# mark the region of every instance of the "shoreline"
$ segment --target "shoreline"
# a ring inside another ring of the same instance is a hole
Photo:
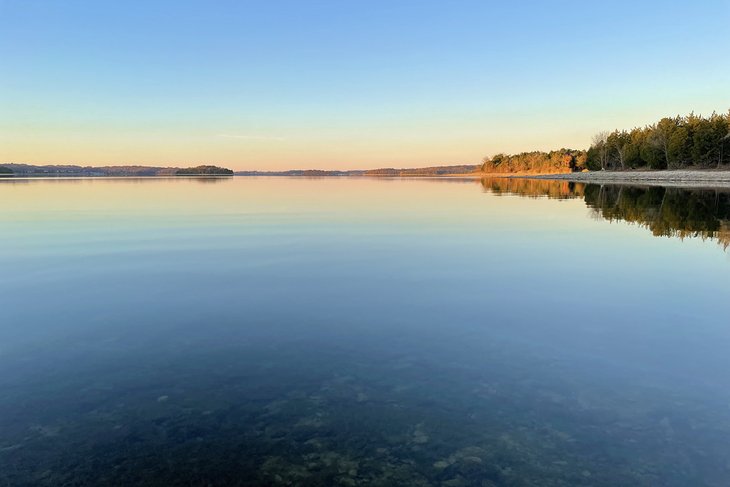
[[[575,182],[595,184],[625,184],[647,186],[676,186],[698,188],[730,188],[730,170],[668,170],[646,171],[599,171],[568,173],[544,174],[484,174],[484,177],[502,177],[514,179],[536,179]]]
[[[547,180],[590,184],[613,185],[654,186],[719,189],[730,189],[730,170],[706,169],[684,170],[635,171],[599,171],[568,173],[488,173],[474,172],[470,173],[440,174],[376,175],[368,174],[310,175],[258,174],[254,175],[149,175],[89,175],[85,174],[43,175],[24,175],[18,174],[0,177],[0,181],[76,179],[180,179],[220,179],[270,177],[298,178],[389,179],[431,179],[454,180],[476,180],[488,178]]]

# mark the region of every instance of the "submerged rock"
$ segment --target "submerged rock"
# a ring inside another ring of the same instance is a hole
[[[449,461],[445,460],[438,460],[440,461],[436,461],[433,465],[434,468],[442,470],[448,468],[451,464]]]
[[[412,437],[412,442],[416,444],[423,444],[429,442],[429,437],[425,432],[423,423],[419,423],[416,427]]]

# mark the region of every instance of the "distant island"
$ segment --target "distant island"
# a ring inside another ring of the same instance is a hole
[[[0,166],[0,177],[6,177],[14,175],[14,171],[8,167]]]
[[[194,167],[179,169],[176,171],[175,175],[180,176],[233,176],[235,172],[229,169],[210,165],[202,165]]]

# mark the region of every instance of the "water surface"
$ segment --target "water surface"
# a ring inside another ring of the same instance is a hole
[[[0,486],[160,485],[173,486],[275,485],[612,486],[726,486],[730,477],[730,301],[728,296],[730,196],[723,191],[574,185],[563,182],[499,180],[418,180],[236,178],[228,179],[150,179],[2,180],[0,189]]]

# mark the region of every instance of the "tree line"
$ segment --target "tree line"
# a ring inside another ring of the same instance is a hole
[[[207,176],[230,176],[235,175],[233,171],[229,169],[211,165],[203,165],[194,167],[178,169],[175,174],[178,176],[198,176],[202,175]]]
[[[686,116],[666,117],[653,124],[626,130],[603,131],[595,135],[588,150],[561,149],[549,152],[534,151],[511,155],[501,154],[483,159],[481,169],[482,173],[565,173],[586,170],[668,169],[721,167],[730,163],[730,110],[725,114],[714,113],[706,117],[692,113]]]
[[[726,114],[713,113],[708,117],[692,114],[686,116],[666,117],[653,124],[628,130],[615,130],[611,132],[601,132],[593,137],[593,142],[587,153],[587,169],[598,170],[641,168],[660,169],[698,168],[719,167],[730,162],[730,111]]]
[[[91,177],[163,177],[179,175],[234,175],[232,170],[215,166],[200,166],[192,168],[161,167],[151,166],[89,166],[67,165],[38,165],[11,163],[3,164],[0,168],[0,175],[33,176],[68,176]]]
[[[483,159],[481,169],[485,173],[522,173],[526,172],[541,173],[564,173],[585,170],[587,161],[587,152],[581,150],[561,149],[548,152],[536,151],[510,155],[500,153],[494,156]]]

